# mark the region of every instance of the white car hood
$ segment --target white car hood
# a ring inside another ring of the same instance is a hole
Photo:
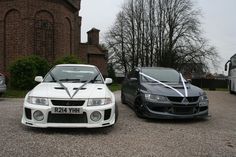
[[[70,97],[67,93],[65,89],[64,89],[57,83],[41,83],[35,87],[31,92],[30,90],[29,96],[40,97],[54,98],[63,99],[70,99]],[[81,89],[77,92],[77,94],[72,98],[74,99],[78,99],[97,98],[103,98],[112,97],[110,90],[109,90],[105,84],[90,84],[90,83],[86,85]],[[73,96],[77,88],[81,87],[84,84],[82,83],[63,83],[64,86],[67,87],[69,92],[71,96]]]

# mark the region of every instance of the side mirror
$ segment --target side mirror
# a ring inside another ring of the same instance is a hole
[[[112,84],[113,80],[110,78],[106,78],[105,80],[105,84],[109,85]]]
[[[43,81],[43,77],[41,76],[36,76],[35,79],[35,81],[41,83]]]

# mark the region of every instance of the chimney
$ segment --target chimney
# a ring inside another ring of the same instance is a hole
[[[99,32],[101,31],[95,28],[92,28],[91,30],[87,32],[88,36],[88,44],[93,45],[99,45]]]

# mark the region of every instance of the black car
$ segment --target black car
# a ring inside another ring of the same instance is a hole
[[[127,104],[131,106],[139,117],[155,118],[164,119],[183,118],[206,117],[208,116],[208,106],[209,102],[206,93],[201,89],[197,87],[192,85],[183,78],[182,74],[173,69],[169,68],[155,67],[143,67],[141,68],[137,68],[133,70],[128,74],[123,83],[121,91],[121,99],[123,104]]]

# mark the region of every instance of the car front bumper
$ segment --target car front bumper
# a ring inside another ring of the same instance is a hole
[[[194,106],[176,106],[172,104],[152,104],[146,103],[143,105],[142,112],[143,116],[150,118],[159,119],[185,119],[200,118],[204,118],[208,116],[208,106],[201,106],[201,108],[198,104]],[[156,107],[153,107],[154,106]]]
[[[115,103],[110,104],[102,106],[98,106],[90,107],[80,106],[81,109],[82,107],[83,113],[81,114],[52,114],[52,107],[50,106],[43,106],[30,104],[26,102],[24,103],[22,121],[21,119],[22,124],[32,127],[47,128],[53,127],[60,128],[96,128],[109,126],[114,124],[115,122]],[[90,115],[95,111],[97,111],[101,113],[101,118],[99,121],[95,122],[91,120]],[[38,121],[34,118],[33,113],[38,110],[43,113],[44,117],[42,121]],[[71,118],[72,122],[69,122]]]

